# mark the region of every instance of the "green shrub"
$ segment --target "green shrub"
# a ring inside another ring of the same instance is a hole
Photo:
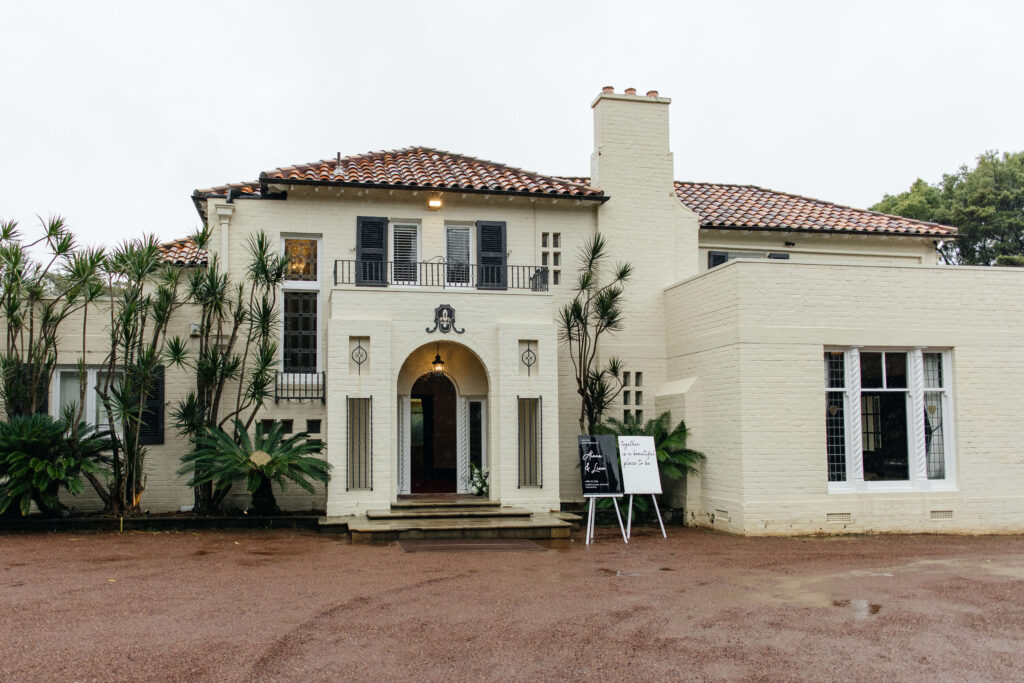
[[[1024,267],[1024,255],[1014,254],[1004,254],[997,257],[995,261],[995,266]]]
[[[323,445],[321,441],[309,438],[305,431],[284,439],[283,426],[279,421],[267,432],[258,424],[252,439],[241,421],[235,420],[233,434],[220,429],[210,429],[196,438],[196,449],[181,458],[184,465],[179,471],[179,475],[192,474],[188,485],[193,487],[211,482],[219,489],[230,487],[232,483],[245,478],[247,491],[252,495],[253,510],[258,514],[272,514],[278,511],[271,484],[276,483],[285,491],[290,480],[312,494],[315,490],[309,479],[328,483],[330,466],[326,461],[315,455],[321,452]]]
[[[15,502],[22,515],[27,515],[33,502],[45,516],[67,516],[67,508],[58,500],[61,488],[78,495],[83,489],[81,475],[96,473],[102,452],[110,447],[108,435],[82,423],[74,430],[68,430],[64,420],[54,420],[49,415],[35,414],[14,416],[9,422],[0,424],[0,514],[4,512]]]

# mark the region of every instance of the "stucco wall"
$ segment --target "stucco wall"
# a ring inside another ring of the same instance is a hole
[[[707,452],[699,503],[693,496],[688,502],[695,522],[747,533],[898,531],[992,531],[1024,529],[1024,452],[1018,439],[1019,406],[1024,395],[1019,376],[1024,359],[1024,273],[1014,269],[829,265],[778,261],[734,261],[666,290],[670,335],[683,341],[669,351],[671,372],[698,378],[686,396],[687,420],[694,430],[694,446]],[[946,492],[828,493],[825,450],[823,351],[826,346],[950,349],[955,435],[953,469],[957,490]],[[826,522],[828,513],[850,514],[850,522]],[[932,520],[932,511],[952,511],[952,519]],[[727,522],[717,510],[729,511]]]

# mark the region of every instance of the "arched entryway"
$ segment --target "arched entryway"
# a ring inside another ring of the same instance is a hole
[[[458,489],[457,470],[457,440],[455,436],[458,432],[456,402],[456,387],[446,375],[430,373],[421,377],[413,385],[410,400],[410,493],[456,493]]]
[[[462,344],[447,341],[425,344],[408,355],[399,372],[397,384],[398,426],[397,443],[397,491],[399,495],[467,493],[471,464],[488,470],[487,445],[487,409],[488,379],[485,367],[474,352]],[[434,367],[435,357],[443,361],[443,368]]]

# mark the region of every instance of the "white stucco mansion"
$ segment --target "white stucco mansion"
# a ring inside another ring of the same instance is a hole
[[[1010,269],[936,266],[935,243],[956,238],[954,228],[889,216],[751,186],[679,182],[673,178],[667,97],[605,88],[593,102],[594,145],[589,179],[545,175],[421,146],[338,158],[263,172],[256,181],[197,190],[191,199],[214,233],[212,252],[235,273],[243,267],[245,240],[261,229],[278,240],[293,262],[282,295],[282,355],[274,402],[263,415],[324,437],[334,477],[320,498],[282,496],[280,502],[299,508],[319,507],[333,517],[386,507],[407,495],[464,492],[471,462],[491,472],[490,498],[501,504],[544,512],[581,499],[576,447],[579,405],[569,363],[558,343],[556,311],[571,295],[579,245],[600,230],[618,257],[636,266],[627,290],[627,329],[603,344],[602,355],[625,359],[626,385],[614,413],[652,417],[665,410],[686,421],[707,463],[674,496],[690,523],[750,534],[826,531],[1024,529],[1024,450],[1017,435],[1024,373],[1024,273]],[[192,493],[174,472],[186,447],[169,426],[164,445],[152,446],[145,508],[170,511],[191,503]],[[166,245],[166,258],[187,267],[201,267],[209,256],[185,239]],[[164,398],[169,411],[188,383],[169,370]]]

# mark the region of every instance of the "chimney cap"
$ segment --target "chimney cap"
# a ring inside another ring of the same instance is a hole
[[[607,85],[602,88],[602,93],[606,94],[610,94],[614,93],[614,87],[609,85]]]
[[[631,95],[635,96],[637,92],[635,87],[630,87],[625,89],[624,94],[627,95]]]

